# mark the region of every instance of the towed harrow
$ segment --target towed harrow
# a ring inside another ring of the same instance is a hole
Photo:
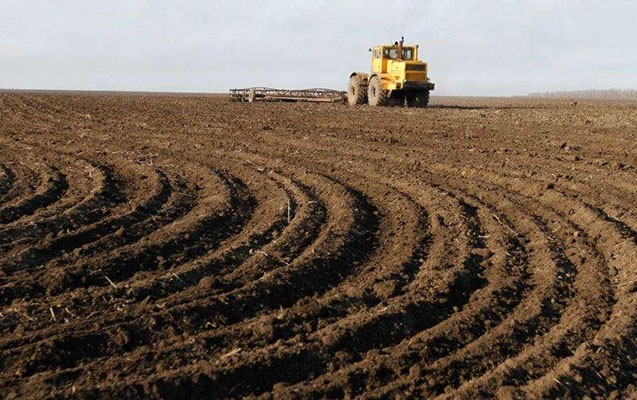
[[[268,101],[297,102],[345,102],[347,97],[346,92],[328,89],[317,88],[309,89],[295,90],[277,89],[261,87],[251,87],[253,88],[235,89],[231,89],[229,96],[232,101],[243,102]]]

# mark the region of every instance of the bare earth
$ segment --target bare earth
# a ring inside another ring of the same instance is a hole
[[[423,397],[460,398],[636,398],[637,392],[637,103],[595,103],[541,100],[433,98],[430,109],[351,107],[343,105],[287,104],[236,104],[217,96],[51,93],[0,93],[0,398],[193,398],[206,397],[313,398],[336,397],[391,398]]]

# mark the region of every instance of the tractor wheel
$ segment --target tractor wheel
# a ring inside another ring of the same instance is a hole
[[[348,99],[348,103],[351,105],[361,105],[367,103],[367,91],[365,86],[361,82],[358,76],[351,76],[348,86],[348,91],[347,95]]]
[[[381,82],[379,76],[373,76],[370,80],[368,90],[368,94],[369,104],[373,106],[384,106],[388,105],[389,99],[388,95],[382,88]]]
[[[405,104],[405,92],[400,90],[394,90],[396,91],[392,91],[390,96],[389,97],[389,102],[388,102],[390,106],[403,107]]]
[[[421,92],[411,93],[407,95],[407,103],[408,107],[425,108],[427,107],[429,100],[429,90]]]

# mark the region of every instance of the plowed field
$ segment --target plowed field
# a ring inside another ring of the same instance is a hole
[[[223,96],[10,93],[0,95],[0,398],[214,398],[237,397],[282,398],[474,398],[637,397],[637,104],[485,99],[433,98],[429,109],[350,107],[343,105],[229,103]]]

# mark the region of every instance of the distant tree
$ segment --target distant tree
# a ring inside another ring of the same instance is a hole
[[[637,90],[633,89],[605,89],[603,90],[595,89],[589,90],[566,91],[544,92],[536,92],[528,94],[527,97],[540,98],[567,99],[589,99],[612,100],[637,100]]]

